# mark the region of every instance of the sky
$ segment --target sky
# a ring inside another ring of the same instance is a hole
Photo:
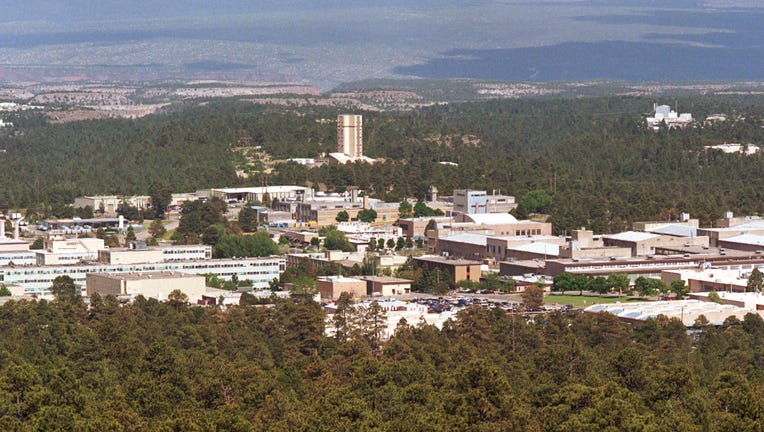
[[[131,79],[144,74],[149,78],[247,75],[264,79],[299,81],[326,89],[343,82],[372,78],[450,77],[521,81],[620,79],[629,81],[757,79],[764,68],[757,58],[764,58],[764,3],[747,0],[603,1],[438,0],[406,1],[318,0],[314,1],[170,0],[5,0],[0,18],[0,81],[4,71],[27,68],[67,74],[75,69],[84,76],[105,70],[113,76],[129,72]]]

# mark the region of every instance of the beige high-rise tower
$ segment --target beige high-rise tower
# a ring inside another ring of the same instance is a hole
[[[342,114],[337,117],[337,130],[338,142],[337,151],[354,158],[363,157],[362,128],[362,115],[357,115]]]

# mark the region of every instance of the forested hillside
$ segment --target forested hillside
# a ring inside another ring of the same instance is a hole
[[[721,111],[736,120],[702,128],[653,132],[641,127],[641,113],[651,110],[653,99],[628,97],[494,101],[443,105],[402,113],[364,112],[364,151],[369,156],[386,158],[386,162],[370,167],[359,163],[310,169],[291,163],[276,166],[276,172],[269,175],[268,184],[304,183],[340,191],[353,184],[385,200],[399,200],[407,195],[423,198],[428,187],[435,184],[446,195],[454,188],[494,189],[520,197],[534,189],[546,189],[554,196],[550,212],[556,229],[562,231],[586,225],[599,233],[623,230],[633,220],[664,218],[686,210],[707,224],[727,210],[748,214],[764,212],[763,156],[730,155],[704,150],[702,146],[727,142],[764,144],[764,97],[754,96],[695,96],[678,100],[680,109],[700,118]],[[69,203],[75,195],[104,193],[145,194],[151,182],[161,182],[175,191],[191,191],[197,188],[263,184],[265,175],[256,173],[245,181],[235,175],[243,160],[232,148],[244,145],[259,146],[274,158],[311,157],[334,150],[336,133],[333,120],[340,111],[326,108],[257,106],[244,102],[212,101],[201,106],[188,107],[138,120],[110,120],[51,125],[30,114],[16,120],[17,134],[0,138],[0,185],[0,208]],[[451,161],[459,166],[438,164]]]
[[[360,327],[342,340],[324,336],[324,315],[318,304],[282,302],[274,308],[234,307],[224,312],[211,308],[190,307],[175,299],[165,303],[138,298],[134,304],[121,305],[113,298],[94,297],[89,309],[76,297],[48,302],[8,302],[0,307],[0,430],[155,431],[364,431],[369,430],[410,431],[761,431],[764,409],[762,370],[764,320],[751,314],[742,322],[732,318],[719,328],[704,327],[693,344],[679,320],[654,319],[633,328],[610,315],[554,314],[533,319],[475,308],[460,311],[457,322],[447,322],[442,330],[415,323],[400,323],[395,336],[373,351],[373,327]]]

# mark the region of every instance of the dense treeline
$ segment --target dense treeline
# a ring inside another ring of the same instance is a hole
[[[495,101],[442,105],[404,113],[364,113],[364,150],[368,156],[388,158],[379,165],[352,164],[309,169],[293,163],[281,164],[268,179],[269,184],[297,183],[344,191],[350,184],[367,190],[379,198],[396,201],[409,196],[423,198],[431,184],[447,195],[455,188],[482,188],[522,196],[532,190],[545,189],[552,195],[551,218],[559,232],[586,225],[598,232],[620,231],[636,220],[664,218],[687,210],[707,224],[728,209],[741,213],[764,213],[762,168],[764,156],[729,155],[703,150],[703,146],[726,142],[762,144],[764,135],[760,119],[764,118],[764,99],[760,96],[698,96],[679,99],[679,108],[699,118],[722,111],[735,120],[708,127],[679,131],[648,132],[641,124],[641,113],[652,110],[653,99],[629,97]],[[259,146],[275,158],[310,157],[335,150],[335,109],[256,106],[246,103],[225,101],[209,103],[136,120],[103,120],[51,125],[33,117],[15,119],[21,133],[0,139],[0,146],[8,151],[0,156],[0,208],[69,203],[75,195],[102,193],[147,193],[150,185],[159,182],[176,192],[216,186],[261,185],[266,181],[262,173],[244,181],[236,177],[235,169],[244,159],[231,148],[243,145]],[[452,161],[459,166],[438,164]]]
[[[732,318],[719,328],[702,327],[693,343],[680,322],[659,317],[632,328],[609,315],[555,313],[530,320],[496,310],[466,309],[440,330],[428,325],[400,322],[394,337],[378,346],[378,318],[332,337],[324,336],[324,314],[315,302],[280,302],[274,308],[232,307],[226,311],[188,306],[173,298],[167,304],[140,298],[132,305],[120,305],[115,299],[94,297],[88,309],[76,297],[47,302],[8,302],[0,307],[2,371],[0,378],[0,427],[4,430],[217,430],[332,431],[336,430],[561,431],[754,431],[763,429],[764,320],[751,314],[742,322]]]

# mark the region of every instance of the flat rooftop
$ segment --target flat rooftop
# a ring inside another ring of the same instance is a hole
[[[663,226],[648,230],[646,231],[657,234],[673,236],[678,237],[686,237],[690,238],[697,237],[697,227],[680,224],[668,224]]]
[[[448,241],[475,245],[480,246],[486,246],[487,242],[487,236],[482,234],[468,233],[460,233],[438,238],[438,241]]]
[[[685,260],[705,260],[711,262],[731,260],[729,261],[741,261],[745,260],[758,261],[764,260],[764,254],[757,254],[753,252],[727,249],[725,252],[718,249],[688,248],[681,247],[671,248],[658,247],[657,249],[676,251],[679,253],[669,255],[657,254],[642,256],[606,258],[599,257],[593,258],[570,258],[547,260],[550,261],[568,264],[601,264],[617,262],[628,264],[633,263],[635,264],[649,262],[679,262]]]
[[[760,246],[764,247],[764,236],[750,233],[747,233],[736,236],[720,239],[720,241],[735,243],[752,246]]]
[[[360,276],[359,279],[374,282],[386,284],[394,284],[411,283],[411,280],[392,277],[386,276]]]
[[[322,277],[318,277],[317,280],[321,281],[325,281],[337,283],[362,282],[364,282],[360,279],[342,276],[324,276]]]
[[[713,232],[726,232],[749,231],[760,231],[764,230],[764,221],[756,219],[752,219],[744,223],[739,224],[728,227],[714,228],[699,228],[702,230]]]
[[[717,293],[723,302],[726,300],[744,303],[746,309],[757,309],[762,306],[764,306],[764,294],[752,292],[735,292],[719,291]],[[689,294],[693,297],[702,297],[707,298],[710,292],[699,292]]]
[[[762,315],[757,310],[696,300],[676,300],[671,301],[624,303],[600,304],[587,307],[584,312],[595,313],[608,312],[624,320],[635,321],[643,321],[663,315],[669,318],[675,318],[681,320],[685,326],[693,326],[696,320],[700,315],[704,315],[711,325],[721,325],[730,315],[742,320],[746,314],[751,313]]]
[[[305,191],[310,188],[300,186],[292,185],[277,185],[279,186],[255,187],[229,188],[214,188],[210,190],[217,191],[229,194],[246,193],[263,193],[267,192],[272,193],[287,192],[299,190]]]
[[[624,241],[637,242],[658,238],[660,235],[650,233],[635,231],[627,231],[619,233],[616,234],[603,236],[604,238],[609,239],[620,241]]]
[[[435,263],[451,265],[481,265],[482,263],[478,261],[467,260],[463,259],[450,259],[446,257],[436,256],[422,256],[420,257],[414,257],[415,260]]]
[[[508,247],[507,249],[512,251],[527,252],[538,254],[541,254],[553,256],[559,256],[560,245],[542,242],[535,242],[522,245]]]
[[[191,274],[173,271],[160,271],[158,272],[140,272],[118,273],[106,273],[94,274],[98,276],[114,280],[132,280],[163,279],[169,279],[198,278],[204,276],[193,274]]]

